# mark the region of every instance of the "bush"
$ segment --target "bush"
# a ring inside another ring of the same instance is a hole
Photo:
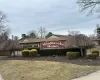
[[[64,56],[66,55],[66,51],[68,50],[64,49],[51,49],[49,50],[40,50],[39,53],[41,56],[54,56],[52,55]]]
[[[98,55],[97,53],[91,53],[93,54],[89,54],[88,53],[87,58],[91,59],[95,59],[99,56]]]
[[[24,57],[28,57],[29,55],[29,50],[22,50],[22,56]]]
[[[30,56],[37,56],[38,51],[36,49],[32,49],[31,51],[30,49]]]
[[[79,57],[80,53],[81,52],[67,52],[66,54],[69,59],[71,59]]]
[[[98,50],[94,50],[93,49],[92,54],[97,54],[97,58],[99,55],[99,51]]]

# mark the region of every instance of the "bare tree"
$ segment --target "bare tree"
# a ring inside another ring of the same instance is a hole
[[[1,10],[0,13],[0,40],[8,40],[10,32],[11,31],[10,28],[9,29],[6,23],[9,21],[7,21],[7,17]]]
[[[2,12],[4,11],[0,11],[0,24],[2,24],[8,21],[5,19],[8,17]]]
[[[46,34],[47,36],[47,32],[46,28],[42,27],[41,26],[38,30],[38,34],[40,37],[41,38],[45,38]]]
[[[20,38],[18,36],[14,36],[14,40],[18,41],[17,40]]]
[[[28,37],[33,38],[37,38],[38,37],[37,32],[38,31],[33,30],[28,32]]]
[[[78,0],[77,2],[79,5],[81,9],[81,11],[88,10],[89,10],[89,11],[88,15],[92,14],[94,12],[100,12],[100,0]]]
[[[26,38],[28,36],[26,34],[22,34],[21,36],[22,38]]]
[[[2,40],[9,40],[9,33],[7,32],[5,32],[1,34],[0,37]]]
[[[47,32],[46,28],[42,27],[40,27],[40,29],[39,27],[37,31],[35,30],[29,31],[28,34],[22,34],[22,38],[45,38],[47,34]]]
[[[96,39],[97,37],[96,38],[95,34],[90,34],[88,37],[91,39]]]

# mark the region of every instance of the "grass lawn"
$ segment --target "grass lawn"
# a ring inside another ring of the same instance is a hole
[[[93,66],[82,66],[73,64],[60,62],[46,61],[42,61],[26,60],[1,60],[0,63],[0,71],[2,75],[4,78],[4,80],[71,80],[73,78],[78,77],[84,75],[85,75],[92,72],[100,69],[99,67]]]

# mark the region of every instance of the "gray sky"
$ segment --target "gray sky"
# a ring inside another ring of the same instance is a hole
[[[79,12],[79,8],[77,4],[76,3],[77,0],[0,0],[0,10],[4,11],[7,14],[9,22],[9,26],[10,26],[12,30],[12,34],[19,36],[23,33],[26,33],[31,30],[36,30],[41,26],[45,27],[48,31],[52,31],[53,33],[60,34],[67,34],[68,30],[74,31],[79,30],[77,31],[81,31],[81,33],[88,34],[93,34],[94,30],[96,26],[96,24],[99,24],[99,18],[98,20],[96,15],[88,16],[87,18],[86,13]]]

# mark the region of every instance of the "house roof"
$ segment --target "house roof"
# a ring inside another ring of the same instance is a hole
[[[58,35],[62,37],[56,38],[52,38],[48,39],[50,38],[46,39],[39,39],[27,38],[23,40],[22,40],[18,43],[22,44],[29,43],[36,43],[48,41],[58,41],[62,40],[67,41],[67,45],[69,45],[66,47],[76,47],[76,46],[80,47],[84,47],[85,45],[85,47],[89,46],[93,46],[94,45],[92,41],[93,40],[91,40],[86,36],[82,34],[74,36],[67,36],[63,35],[65,36],[60,35]]]
[[[94,39],[90,39],[93,41],[100,41],[100,39],[96,38]]]
[[[34,43],[47,41],[56,41],[61,40],[65,40],[71,37],[64,37],[62,38],[56,38],[44,39],[39,39],[27,38],[23,40],[19,41],[19,43]]]

